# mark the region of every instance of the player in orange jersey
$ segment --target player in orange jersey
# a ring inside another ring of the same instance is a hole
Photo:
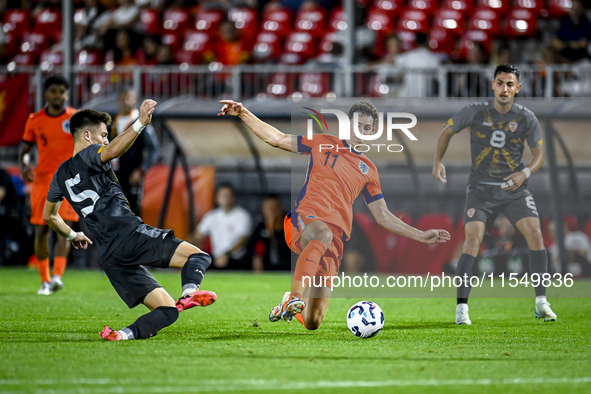
[[[42,283],[41,287],[38,291],[38,295],[49,295],[64,287],[61,278],[65,269],[70,248],[70,244],[64,237],[58,237],[54,260],[53,278],[49,272],[49,253],[48,244],[49,228],[43,219],[43,210],[52,177],[61,163],[72,156],[74,149],[74,143],[69,126],[70,117],[76,110],[65,105],[68,98],[69,83],[63,77],[55,75],[46,79],[44,83],[44,89],[47,106],[40,111],[30,115],[27,121],[19,155],[19,161],[23,178],[26,182],[33,182],[33,187],[30,195],[31,209],[31,217],[30,221],[35,227],[35,254]],[[65,221],[78,222],[78,215],[68,203],[64,202],[61,207],[60,214]],[[29,162],[29,154],[34,144],[38,147],[38,161],[34,172]]]
[[[352,224],[352,205],[358,195],[362,194],[369,209],[378,223],[390,231],[424,243],[443,243],[450,239],[450,234],[444,230],[433,230],[421,231],[404,223],[389,211],[382,195],[378,172],[373,163],[364,155],[350,148],[364,142],[351,132],[351,140],[340,140],[334,136],[322,134],[316,135],[310,141],[306,137],[285,134],[268,124],[264,123],[239,103],[228,100],[221,100],[223,105],[218,116],[225,115],[239,116],[253,131],[257,136],[270,145],[294,153],[309,155],[308,171],[304,185],[297,199],[295,209],[285,217],[286,240],[293,251],[300,255],[296,265],[290,292],[286,292],[281,303],[272,309],[269,316],[270,321],[285,320],[289,322],[295,317],[309,330],[315,330],[322,324],[330,298],[331,287],[312,287],[304,300],[304,278],[322,277],[337,275],[342,255],[343,243],[349,237]],[[377,109],[371,103],[361,102],[354,105],[349,112],[349,118],[353,120],[353,114],[358,112],[358,125],[351,124],[351,131],[354,125],[366,136],[374,133],[378,115]]]

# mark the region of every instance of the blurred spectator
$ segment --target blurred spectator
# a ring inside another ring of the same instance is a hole
[[[216,202],[218,207],[210,211],[206,214],[198,225],[195,237],[195,242],[200,243],[206,236],[210,237],[213,259],[214,257],[213,266],[217,268],[238,269],[250,269],[251,265],[247,255],[245,246],[251,231],[251,218],[249,213],[244,209],[235,205],[235,194],[234,187],[228,183],[223,183],[217,186],[216,195]]]
[[[439,58],[433,53],[428,44],[428,38],[426,34],[417,32],[416,39],[417,48],[397,56],[395,65],[406,70],[403,87],[399,94],[400,97],[426,97],[433,94],[433,75],[440,63]]]
[[[105,8],[96,0],[84,0],[84,4],[85,6],[83,10],[75,13],[75,40],[74,47],[76,51],[78,51],[83,49],[94,48],[100,45],[97,29],[102,25],[108,21],[109,15]]]
[[[169,65],[174,64],[174,56],[172,48],[170,46],[162,44],[157,47],[156,56],[156,63],[159,65]]]
[[[118,31],[126,30],[128,34],[130,43],[130,47],[133,53],[138,49],[141,42],[141,38],[143,33],[143,27],[140,20],[140,8],[134,2],[134,0],[118,0],[119,6],[108,14],[108,16],[98,28],[99,35],[103,35],[104,51],[115,50],[115,58],[120,60],[121,56],[117,51],[117,46],[116,39]]]
[[[143,178],[146,173],[158,160],[158,145],[154,130],[152,126],[148,125],[129,149],[118,159],[111,161],[111,164],[116,174],[123,191],[128,200],[131,209],[133,213],[139,216],[141,212],[141,202]],[[120,113],[114,118],[111,133],[111,139],[115,138],[129,128],[139,116],[139,111],[136,107],[137,103],[136,93],[132,90],[125,90],[119,96],[118,102],[120,107]]]
[[[229,21],[225,21],[220,24],[219,31],[220,39],[216,47],[216,60],[225,65],[234,65],[244,63],[249,60],[250,52],[243,50],[242,43],[238,35],[238,31],[233,23]]]
[[[124,66],[136,64],[137,60],[135,54],[132,50],[130,46],[130,38],[129,34],[127,30],[119,30],[116,35],[116,47],[117,49],[115,59],[115,64]]]
[[[401,41],[398,36],[394,35],[390,35],[386,40],[386,52],[384,56],[378,63],[382,63],[395,64],[397,57],[401,53],[402,49],[402,45]]]
[[[496,45],[493,51],[493,55],[491,57],[490,63],[495,66],[501,64],[515,64],[514,51],[511,45],[506,41],[502,41]]]
[[[291,270],[291,252],[285,240],[284,223],[284,215],[281,209],[281,202],[279,197],[275,195],[271,195],[263,200],[262,207],[262,216],[258,220],[248,243],[248,247],[249,255],[253,256],[252,266],[254,271]]]
[[[553,45],[564,59],[568,61],[575,61],[590,57],[587,47],[591,38],[591,23],[584,13],[584,7],[581,0],[572,0],[572,6],[567,15],[563,16],[560,26],[553,41]]]
[[[145,36],[142,43],[142,48],[138,52],[138,58],[141,64],[146,65],[154,65],[158,63],[157,58],[158,49],[161,44],[161,38],[157,35]]]
[[[566,222],[564,224],[564,244],[568,254],[568,259],[567,272],[572,273],[574,277],[583,276],[587,277],[591,275],[591,242],[588,236],[583,232],[578,230],[572,231]],[[555,242],[548,248],[550,256],[550,261],[554,268],[555,272],[561,272],[561,265],[558,247]],[[554,240],[555,238],[555,223],[552,219],[548,225],[548,229]]]
[[[487,97],[491,80],[488,71],[472,70],[467,72],[460,74],[456,83],[461,96],[466,97]],[[486,51],[483,44],[476,41],[468,51],[466,58],[467,64],[477,66],[487,64],[488,62]]]
[[[19,200],[16,189],[9,174],[0,167],[0,265],[4,265],[10,263],[14,264],[19,263],[20,236],[23,232],[22,211],[23,208]]]

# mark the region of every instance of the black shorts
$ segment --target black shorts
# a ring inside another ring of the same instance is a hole
[[[467,191],[464,215],[464,224],[475,221],[485,222],[486,232],[490,232],[499,213],[503,213],[515,228],[518,221],[527,217],[534,217],[539,218],[538,212],[532,194],[527,190],[526,185],[523,185],[515,191],[509,191],[503,190],[500,186],[481,184],[468,184]]]
[[[167,268],[177,248],[183,241],[175,238],[173,230],[163,230],[142,224],[118,246],[107,260],[102,263],[102,267],[113,286],[123,301],[131,308],[143,302],[147,294],[161,286],[144,266]]]

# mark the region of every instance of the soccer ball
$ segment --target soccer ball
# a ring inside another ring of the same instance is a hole
[[[360,301],[352,306],[349,310],[347,316],[347,324],[350,331],[359,338],[369,338],[378,334],[384,326],[384,315],[382,310],[376,303],[369,301]]]

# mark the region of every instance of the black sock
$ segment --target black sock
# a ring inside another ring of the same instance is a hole
[[[548,262],[546,249],[542,250],[529,250],[529,272],[530,276],[535,273],[540,275],[540,284],[535,288],[535,292],[536,296],[546,296],[546,287],[543,286],[542,281],[542,275],[548,272]]]
[[[189,286],[195,285],[197,289],[198,289],[204,277],[204,273],[212,262],[211,256],[206,253],[199,253],[190,255],[186,263],[182,268],[181,273],[181,277],[183,289],[184,290]]]
[[[129,329],[134,337],[129,339],[144,339],[156,336],[159,331],[172,324],[178,319],[179,311],[174,307],[161,306],[146,314],[141,316],[132,324],[123,330]]]
[[[476,257],[463,253],[460,257],[458,263],[456,271],[456,276],[462,277],[462,281],[464,281],[464,273],[467,277],[467,283],[463,283],[462,285],[457,288],[457,303],[467,303],[470,294],[471,288],[470,281],[470,277],[474,275],[474,269]]]

